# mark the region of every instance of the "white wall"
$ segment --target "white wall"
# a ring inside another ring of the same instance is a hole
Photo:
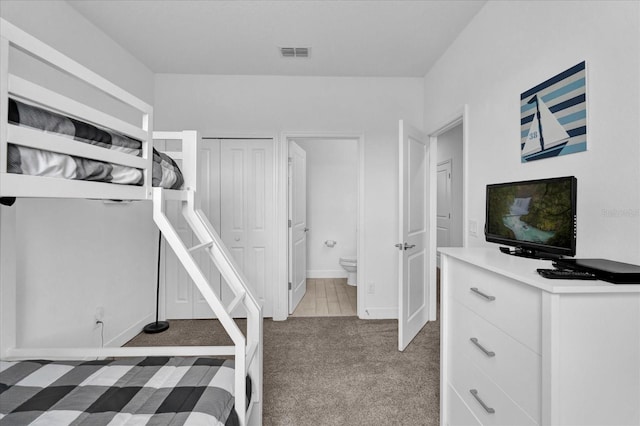
[[[578,224],[577,257],[603,257],[640,264],[640,119],[640,3],[636,1],[621,2],[599,1],[512,2],[490,1],[476,16],[425,78],[425,130],[434,131],[464,104],[468,104],[468,216],[478,223],[479,238],[469,238],[469,246],[489,245],[483,239],[485,188],[487,183],[569,175],[575,175],[578,180]],[[520,119],[519,94],[583,60],[587,62],[587,97],[588,111],[587,134],[588,151],[524,164],[520,163]]]
[[[155,108],[156,129],[189,128],[198,130],[205,136],[214,136],[234,133],[278,136],[282,132],[312,132],[316,134],[362,134],[364,138],[365,225],[363,231],[366,265],[359,265],[360,277],[367,287],[373,283],[375,294],[368,294],[364,302],[370,317],[395,317],[397,313],[397,249],[393,246],[397,242],[398,214],[397,210],[398,190],[398,119],[405,119],[419,126],[422,124],[423,81],[419,78],[372,78],[244,76],[162,75],[156,75]]]
[[[358,149],[357,140],[325,139],[295,140],[306,151],[307,167],[307,225],[309,229],[307,243],[307,278],[333,278],[346,277],[348,273],[339,265],[339,258],[343,256],[356,256],[357,250],[356,238],[358,191]],[[328,240],[337,241],[335,247],[331,248],[323,243]]]
[[[140,326],[149,321],[154,313],[155,283],[156,229],[151,219],[151,202],[139,202],[126,205],[110,205],[97,201],[19,199],[14,206],[16,239],[18,302],[18,341],[22,346],[71,345],[95,346],[100,344],[101,332],[94,325],[94,314],[98,306],[104,308],[104,342],[118,344],[140,331]],[[153,74],[139,62],[63,1],[3,1],[0,6],[2,17],[148,102],[153,103]],[[46,80],[50,76],[38,74],[38,69],[27,67],[21,56],[15,56],[9,67],[21,75]],[[77,86],[71,85],[66,88],[81,100],[89,96]],[[121,116],[128,117],[128,112],[124,111]]]
[[[455,247],[463,245],[463,189],[464,185],[463,160],[463,125],[461,124],[438,136],[437,141],[437,151],[438,163],[451,159],[451,219],[450,246]]]

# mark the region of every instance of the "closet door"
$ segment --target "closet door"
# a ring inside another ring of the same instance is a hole
[[[203,139],[200,145],[199,159],[200,163],[200,176],[197,190],[200,195],[201,208],[216,231],[220,233],[220,214],[219,195],[220,189],[219,144],[219,140],[211,140]],[[213,287],[216,294],[220,297],[221,293],[221,277],[219,272],[210,258],[208,253],[199,249],[196,259],[209,282]],[[212,310],[193,283],[194,294],[193,303],[193,319],[214,318],[215,316]]]
[[[179,261],[170,247],[169,247],[163,239],[163,279],[165,291],[164,297],[165,305],[165,319],[193,319],[193,299],[194,285],[184,268]],[[180,203],[176,201],[165,201],[166,204],[165,209],[167,217],[186,246],[189,247],[193,245],[193,235],[181,213],[180,207]]]
[[[263,316],[268,317],[272,316],[273,294],[272,281],[274,266],[273,245],[274,191],[273,139],[226,139],[221,141],[220,169],[221,173],[221,237],[230,251],[263,305]],[[231,290],[223,283],[222,288],[223,299],[231,300]],[[233,316],[245,316],[241,308],[237,308]]]
[[[171,249],[165,244],[163,248],[164,267],[162,271],[164,285],[165,319],[192,319],[213,318],[214,314],[185,270]],[[201,198],[201,207],[214,227],[219,233],[219,205],[217,201],[219,197],[219,141],[212,141],[204,140],[199,153],[200,167],[200,177],[198,183],[198,192]],[[181,203],[174,201],[167,201],[166,210],[168,218],[174,226],[188,248],[198,243],[183,216],[181,210]],[[193,254],[205,276],[212,285],[216,294],[220,295],[220,274],[205,252],[200,250]]]

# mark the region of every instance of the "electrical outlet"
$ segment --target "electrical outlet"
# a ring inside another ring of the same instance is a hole
[[[368,285],[368,293],[371,294],[375,294],[375,283],[373,282],[369,282]]]

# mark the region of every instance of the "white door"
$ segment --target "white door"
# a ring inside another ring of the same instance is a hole
[[[307,238],[306,195],[306,152],[294,142],[290,140],[289,145],[289,284],[289,314],[293,313],[298,304],[305,294],[306,290],[306,272]]]
[[[271,285],[274,265],[273,245],[274,185],[273,158],[273,141],[269,139],[257,139],[235,140],[221,140],[220,168],[221,172],[221,237],[258,297],[263,306],[263,316],[268,317],[273,316],[273,289]],[[232,292],[225,282],[222,286],[223,300],[231,300]],[[231,314],[235,316],[245,316],[240,307]]]
[[[220,182],[219,157],[219,140],[214,141],[210,140],[203,140],[200,145],[199,160],[199,167],[200,177],[198,183],[198,190],[201,208],[216,231],[220,233],[219,217],[220,207],[217,199],[219,195]],[[194,255],[206,277],[213,287],[216,294],[221,297],[221,276],[218,270],[211,260],[208,253],[203,250],[198,250]],[[195,285],[193,284],[194,299],[193,316],[194,319],[212,318],[215,317],[213,311]],[[199,241],[194,241],[194,244],[199,243]]]
[[[400,266],[399,280],[398,347],[400,351],[404,350],[430,318],[431,311],[435,312],[435,266],[432,258],[435,254],[435,239],[432,238],[431,203],[430,154],[428,138],[425,134],[400,120],[399,129],[400,189],[399,215],[400,223],[399,231],[400,241],[396,246],[399,250]]]
[[[450,159],[438,164],[437,171],[437,247],[447,247],[451,246],[451,212],[452,208],[451,181],[452,160]],[[438,253],[438,266],[440,257]]]
[[[171,319],[190,319],[213,318],[214,314],[194,284],[169,246],[163,245],[163,267],[161,273],[164,284],[164,318]],[[202,143],[199,154],[200,170],[198,189],[201,199],[201,207],[215,227],[218,221],[213,218],[217,215],[217,208],[213,199],[213,191],[217,191],[219,186],[218,163],[218,145],[213,145],[209,143]],[[176,201],[166,201],[166,214],[187,247],[198,244],[181,212],[181,203]],[[202,251],[194,252],[194,257],[203,271],[205,276],[212,285],[216,294],[220,294],[220,275],[216,268],[208,259],[208,255]],[[159,149],[164,149],[163,142],[158,144]],[[175,150],[175,147],[167,146],[166,150]],[[179,166],[182,161],[178,160]]]

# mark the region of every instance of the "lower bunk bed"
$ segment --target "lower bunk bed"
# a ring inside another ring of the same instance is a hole
[[[151,132],[152,107],[47,45],[0,18],[0,176],[0,261],[0,425],[65,425],[70,424],[103,425],[133,425],[146,424],[169,425],[260,425],[262,420],[262,308],[232,256],[199,207],[197,188],[199,139],[196,132]],[[153,221],[233,342],[230,346],[101,347],[21,347],[18,332],[18,282],[16,271],[16,206],[9,207],[14,198],[74,198],[101,200],[127,200],[153,203]],[[136,126],[13,75],[8,53],[10,48],[19,49],[99,90],[142,114],[141,126]],[[233,300],[225,306],[203,274],[193,255],[204,250],[234,294]],[[188,248],[165,214],[167,201],[179,202],[184,216],[197,244]],[[180,141],[181,149],[171,153],[159,153],[154,148],[154,139]],[[241,331],[229,313],[241,305],[247,316],[246,332]]]
[[[261,425],[262,359],[262,311],[248,284],[219,237],[197,207],[194,174],[189,171],[184,174],[189,189],[173,190],[155,186],[152,191],[153,219],[167,241],[233,341],[234,346],[196,346],[97,348],[90,347],[68,348],[21,348],[15,341],[16,324],[2,323],[2,342],[0,366],[0,425],[135,425],[146,424],[169,425]],[[204,249],[235,293],[235,298],[228,306],[224,306],[200,270],[192,252]],[[196,132],[154,132],[157,139],[182,141],[182,150],[171,154],[183,160],[186,170],[197,165],[198,138]],[[166,201],[177,201],[183,204],[182,211],[200,244],[187,248],[165,215]],[[2,281],[2,309],[16,310],[16,284]],[[243,333],[229,314],[237,306],[244,306],[247,317],[247,332]],[[174,161],[175,174],[182,176],[181,170]],[[15,207],[1,207],[6,211]]]
[[[228,251],[201,211],[197,208],[195,183],[190,180],[195,174],[190,171],[184,174],[189,189],[173,190],[155,186],[152,191],[153,219],[167,241],[233,341],[233,346],[124,347],[22,348],[17,344],[15,323],[1,323],[0,396],[0,425],[135,425],[146,424],[169,425],[260,425],[262,413],[262,316],[261,307]],[[224,307],[198,267],[192,252],[204,249],[235,293],[235,299]],[[186,170],[197,165],[198,138],[196,132],[154,132],[157,139],[182,141],[182,150],[170,154],[182,160]],[[187,248],[165,214],[166,201],[177,201],[183,204],[182,211],[199,244]],[[3,310],[15,312],[17,283],[3,280],[0,292]],[[243,334],[229,313],[238,306],[244,306],[247,317],[247,331]],[[181,170],[174,161],[175,174],[182,176]],[[6,212],[16,207],[1,207]]]
[[[234,405],[234,361],[212,358],[163,357],[137,357],[114,360],[74,361],[51,361],[37,360],[13,362],[0,361],[0,424],[18,426],[30,424],[55,425],[132,425],[147,424],[170,425],[216,425],[235,426],[240,424]],[[251,379],[247,375],[246,384],[247,402],[251,396]]]

